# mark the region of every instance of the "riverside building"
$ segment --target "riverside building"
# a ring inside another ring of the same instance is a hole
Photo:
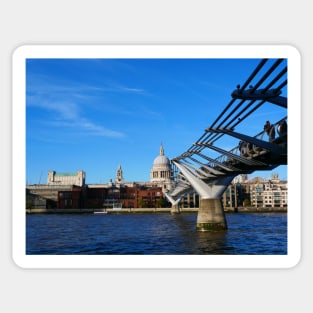
[[[286,181],[281,181],[276,173],[269,179],[265,179],[259,178],[254,181],[251,181],[249,185],[250,189],[250,197],[251,205],[255,207],[274,208],[286,208],[288,205],[288,185]]]
[[[234,208],[243,207],[258,208],[280,210],[287,210],[288,204],[288,186],[287,181],[280,180],[277,174],[275,174],[269,179],[265,179],[260,177],[256,177],[249,180],[248,179],[247,175],[241,175],[235,178],[225,191],[222,197],[223,205],[225,210],[234,209]]]
[[[54,171],[49,171],[48,174],[47,184],[26,185],[26,207],[29,209],[33,208],[41,209],[100,208],[114,208],[114,206],[118,206],[126,208],[152,208],[163,207],[168,204],[164,197],[164,192],[169,190],[172,185],[172,173],[169,159],[165,156],[163,146],[161,145],[159,154],[154,160],[151,172],[151,177],[150,181],[144,182],[128,182],[124,181],[122,165],[118,166],[115,179],[105,184],[86,184],[85,181],[86,176],[84,171],[78,171],[75,173],[61,173]]]
[[[158,155],[154,159],[150,173],[150,181],[144,182],[128,182],[124,181],[122,165],[118,165],[115,179],[103,184],[85,184],[86,175],[84,171],[80,170],[75,173],[59,173],[55,171],[49,171],[48,174],[47,184],[26,185],[26,208],[44,209],[91,208],[113,208],[115,204],[125,208],[146,208],[169,207],[172,205],[164,198],[164,193],[168,191],[172,188],[174,183],[172,169],[170,161],[164,152],[163,146],[161,143]],[[255,178],[249,181],[247,175],[241,175],[236,177],[223,194],[221,199],[225,210],[233,210],[239,207],[270,208],[277,208],[286,209],[288,205],[288,186],[286,181],[281,181],[277,175],[273,175],[271,179]],[[183,197],[178,205],[182,208],[197,208],[199,205],[199,195],[195,192],[190,192]]]
[[[50,185],[74,185],[79,186],[81,187],[85,185],[85,172],[81,170],[74,173],[58,173],[54,171],[49,171],[48,173],[48,177],[47,184]]]

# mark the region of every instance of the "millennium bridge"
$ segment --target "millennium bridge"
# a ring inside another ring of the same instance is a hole
[[[231,93],[229,102],[209,127],[205,129],[201,137],[179,156],[170,160],[173,168],[174,186],[166,195],[172,206],[172,212],[178,212],[178,204],[184,195],[195,190],[199,195],[199,207],[196,227],[198,231],[215,231],[227,229],[227,223],[221,199],[223,193],[234,178],[241,174],[249,174],[255,171],[266,170],[271,170],[281,165],[287,165],[287,59],[262,59],[245,82],[239,83]],[[254,113],[265,104],[281,107],[283,114],[277,121],[267,121],[259,133],[255,134],[247,134],[249,127],[244,127],[245,131],[238,131],[239,125],[245,121],[245,125],[253,124]],[[236,146],[230,150],[226,148],[225,140],[228,136],[237,142]]]

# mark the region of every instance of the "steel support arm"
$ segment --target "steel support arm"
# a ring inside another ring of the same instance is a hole
[[[239,156],[235,154],[225,150],[212,145],[208,143],[202,143],[198,145],[203,145],[209,148],[227,156],[240,162],[244,163],[248,165],[255,166],[264,166],[265,164],[265,163],[258,161]]]
[[[193,187],[189,185],[190,186],[185,185],[181,186],[182,185],[178,185],[172,190],[168,193],[173,199],[176,198],[181,197],[187,193],[193,190],[195,189]]]
[[[213,199],[219,198],[225,190],[229,183],[230,183],[234,176],[222,176],[218,178],[212,179],[209,184],[205,182],[196,176],[187,168],[182,164],[176,161],[174,161],[175,164],[191,185],[201,197],[203,199],[210,199],[215,198]]]
[[[166,198],[169,200],[172,205],[177,205],[180,201],[183,196],[184,195],[180,195],[177,199],[175,199],[170,195],[167,193],[165,193]]]
[[[213,163],[221,168],[222,168],[229,172],[239,171],[239,169],[233,166],[230,166],[228,163],[227,165],[223,163],[218,161],[215,159],[209,157],[201,153],[197,152],[197,156],[198,155],[202,158],[208,160],[208,161]]]
[[[227,129],[207,129],[207,131],[219,133],[223,133],[239,139],[253,144],[258,147],[265,149],[271,152],[279,155],[285,152],[283,150],[279,145],[262,140],[243,134]]]
[[[209,178],[216,177],[216,175],[213,175],[211,171],[210,172],[210,173],[204,171],[203,168],[206,168],[208,171],[209,169],[204,166],[200,166],[202,167],[202,169],[197,167],[186,160],[183,161],[188,164],[184,164],[187,168],[190,167],[194,169],[194,173],[200,178]],[[199,164],[200,163],[196,160],[190,157],[188,158],[192,160]],[[202,174],[202,177],[201,176]]]
[[[211,177],[216,177],[218,175],[223,175],[226,173],[217,170],[205,164],[204,164],[201,162],[192,157],[190,157],[188,158],[195,162],[199,164],[202,168],[204,168],[208,171],[214,175],[211,175]]]
[[[237,89],[232,92],[231,96],[236,99],[249,100],[264,100],[285,108],[287,108],[287,98],[285,97],[280,96],[281,91],[280,91],[276,89],[267,90],[263,89],[256,90],[252,93],[251,90],[247,90],[241,91]]]

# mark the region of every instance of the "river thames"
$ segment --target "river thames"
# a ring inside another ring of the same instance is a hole
[[[287,213],[238,213],[226,214],[228,230],[220,232],[199,232],[195,230],[197,213],[169,214],[105,214],[101,215],[87,214],[26,214],[26,254],[31,255],[113,255],[238,255],[287,255]]]

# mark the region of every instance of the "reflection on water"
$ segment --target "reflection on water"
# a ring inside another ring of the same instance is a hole
[[[225,230],[220,232],[215,232],[211,233],[205,232],[197,233],[196,238],[197,254],[233,254],[228,250],[232,250],[231,248],[227,247],[226,242],[226,234]]]
[[[196,225],[197,213],[185,213],[183,214],[122,214],[88,215],[69,214],[55,215],[26,215],[26,254],[117,254],[121,255],[138,254],[168,255],[205,254],[221,254],[240,255],[251,254],[287,254],[287,213],[246,213],[226,214],[228,230],[217,232],[196,232]]]

